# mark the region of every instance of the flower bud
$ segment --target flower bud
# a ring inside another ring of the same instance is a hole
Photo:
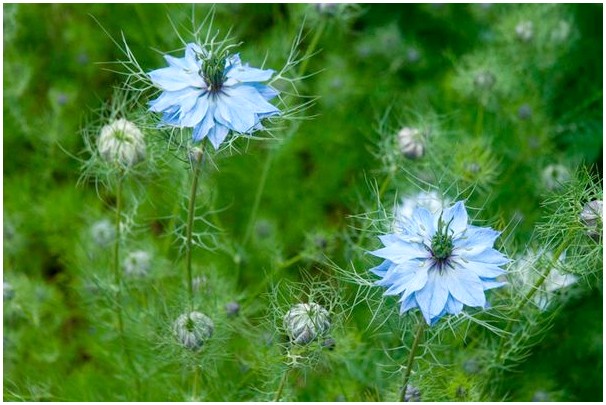
[[[532,39],[533,35],[533,23],[530,21],[522,21],[516,26],[515,31],[516,34],[519,40],[523,42],[528,42]]]
[[[409,385],[407,385],[405,394],[404,398],[404,402],[421,402],[421,391],[416,387]]]
[[[316,303],[311,302],[294,305],[286,314],[283,320],[284,327],[292,343],[302,345],[307,344],[326,333],[330,327],[330,319],[328,311]]]
[[[225,310],[228,316],[230,317],[234,317],[238,315],[240,310],[240,306],[238,302],[232,301],[234,302],[230,302],[225,305]]]
[[[204,344],[210,339],[214,331],[214,324],[212,320],[204,314],[195,311],[188,314],[183,314],[178,317],[174,324],[173,329],[175,336],[179,342],[186,348],[193,351],[197,351],[201,349]]]
[[[525,105],[520,106],[518,110],[518,118],[521,120],[527,120],[531,118],[532,114],[532,110],[530,106],[527,104],[523,104]]]
[[[399,131],[398,135],[398,143],[400,150],[407,158],[412,159],[417,159],[423,156],[425,147],[422,132],[418,129],[414,128],[404,127]]]
[[[103,127],[97,142],[99,152],[103,159],[110,163],[115,163],[124,167],[130,167],[145,159],[146,147],[142,133],[135,124],[125,119],[118,119]]]
[[[123,262],[123,268],[126,275],[138,277],[144,276],[148,274],[151,266],[151,256],[148,252],[141,250],[130,252]]]
[[[3,299],[6,303],[7,302],[11,301],[14,297],[15,296],[15,292],[13,287],[9,282],[3,281]]]
[[[489,90],[493,88],[496,83],[496,78],[494,74],[487,70],[477,72],[474,78],[474,84],[478,90]]]
[[[95,222],[91,228],[91,235],[96,244],[100,246],[107,246],[113,242],[115,238],[115,231],[114,227],[109,220],[105,219]]]
[[[602,223],[603,217],[603,200],[594,200],[586,203],[580,215],[581,222],[585,225],[587,229],[586,232],[589,236],[595,239],[598,239],[601,233],[600,227]]]
[[[557,164],[553,164],[546,167],[543,171],[542,176],[545,187],[549,190],[554,190],[559,188],[564,183],[569,180],[570,174],[568,170],[565,166]]]
[[[200,162],[203,156],[203,152],[202,148],[198,147],[193,147],[189,152],[189,157],[191,164],[195,164]]]

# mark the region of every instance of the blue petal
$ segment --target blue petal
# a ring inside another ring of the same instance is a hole
[[[459,314],[462,311],[463,307],[463,303],[457,300],[451,295],[449,295],[449,297],[445,306],[445,309],[447,313],[455,315]]]
[[[493,246],[495,241],[501,233],[490,228],[486,228],[471,226],[469,226],[465,232],[459,237],[454,239],[454,251],[461,250],[467,255],[472,255],[477,254]]]
[[[506,282],[502,282],[491,279],[486,279],[482,278],[481,280],[482,280],[484,290],[486,290],[498,288],[502,287],[507,284]]]
[[[389,260],[396,263],[402,263],[416,259],[429,258],[430,254],[426,248],[422,245],[417,243],[409,243],[401,241],[397,242],[383,248],[368,253]]]
[[[415,299],[414,295],[410,295],[406,300],[400,300],[401,304],[400,310],[400,314],[402,314],[409,310],[418,306],[416,299]]]
[[[406,285],[406,289],[403,293],[401,299],[406,300],[409,296],[413,294],[417,291],[421,289],[426,285],[428,278],[428,273],[431,269],[431,265],[429,260],[426,260],[421,267],[419,267],[414,276],[408,281]]]
[[[463,232],[467,228],[468,224],[468,215],[463,202],[459,200],[454,206],[444,209],[442,215],[442,219],[446,224],[450,223],[449,229],[453,231],[454,235],[458,235]]]
[[[278,95],[279,95],[279,91],[270,86],[259,83],[248,83],[248,85],[254,87],[264,99],[269,101]]]
[[[387,246],[400,241],[400,240],[397,235],[393,234],[387,234],[383,235],[379,235],[378,238],[380,239],[384,246]]]
[[[207,135],[211,143],[215,149],[218,149],[220,145],[226,138],[229,132],[229,128],[219,124],[217,124],[211,129]]]
[[[171,67],[164,68],[158,69],[148,73],[154,85],[166,91],[174,91],[181,90],[187,87],[207,88],[205,82],[198,74],[197,72],[189,73],[182,69]]]
[[[190,87],[188,87],[181,90],[175,91],[165,91],[157,98],[149,102],[150,107],[150,111],[161,112],[166,110],[171,107],[177,106],[183,111],[187,112],[193,107],[196,102],[198,97],[202,94],[203,90]]]
[[[214,108],[215,108],[213,104],[209,104],[209,108],[206,114],[203,119],[199,124],[195,126],[192,136],[194,142],[199,142],[207,136],[211,129],[215,126],[215,122],[213,116],[214,112]]]
[[[436,269],[429,272],[427,284],[420,290],[415,293],[416,300],[423,315],[428,324],[429,324],[443,313],[447,301],[449,296],[449,290],[443,281],[442,277]]]
[[[273,113],[271,114],[279,113],[279,109],[273,105],[267,102],[267,100],[259,93],[255,87],[248,85],[238,85],[236,86],[228,87],[224,88],[224,94],[233,98],[233,103],[242,104],[257,114],[266,113]]]
[[[457,300],[468,306],[477,307],[482,307],[486,301],[482,282],[477,275],[456,265],[454,269],[447,269],[442,276],[452,296]]]
[[[410,262],[403,265],[395,265],[389,269],[383,279],[375,283],[388,288],[384,295],[396,295],[401,293],[408,288],[410,284],[417,275],[417,272],[422,271],[426,273],[428,270],[423,268],[422,263],[414,262]]]
[[[193,108],[185,114],[181,113],[181,125],[185,127],[194,127],[198,125],[205,117],[208,111],[210,105],[208,96],[207,95],[198,98]]]
[[[510,262],[510,260],[504,255],[496,250],[491,248],[474,255],[462,255],[466,260],[486,263],[501,266]]]
[[[214,117],[216,121],[231,129],[241,133],[249,132],[255,124],[257,119],[254,110],[250,110],[246,104],[237,99],[232,100],[222,95],[218,97],[216,102],[217,106]]]
[[[456,260],[456,263],[462,268],[467,271],[471,271],[479,277],[484,278],[495,278],[505,273],[505,270],[501,269],[497,265],[481,262]]]
[[[249,67],[248,65],[241,65],[241,63],[237,63],[232,63],[227,72],[226,76],[237,80],[241,82],[262,82],[270,79],[274,72],[273,70],[269,69],[265,70],[256,68]],[[238,62],[239,62],[239,55],[238,57]]]
[[[390,261],[388,260],[384,260],[380,265],[370,269],[369,271],[376,275],[380,277],[384,277],[386,273],[392,265],[395,265]]]

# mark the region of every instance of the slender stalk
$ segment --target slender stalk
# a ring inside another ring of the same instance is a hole
[[[280,400],[287,378],[289,370],[288,366],[283,374],[281,379],[280,384],[274,398],[273,402],[277,402]]]
[[[114,281],[116,285],[116,296],[115,300],[116,306],[116,313],[118,321],[118,329],[127,362],[132,370],[135,383],[137,396],[140,394],[140,380],[128,347],[124,327],[124,323],[121,304],[122,298],[122,271],[120,267],[120,245],[122,237],[121,232],[121,221],[123,198],[122,199],[123,183],[124,177],[121,175],[118,181],[116,192],[115,230],[113,270],[114,274]]]
[[[195,202],[197,194],[198,182],[201,165],[203,154],[200,149],[200,153],[196,153],[192,160],[193,166],[193,176],[188,206],[186,229],[186,268],[188,291],[188,295],[190,306],[190,310],[193,311],[194,307],[193,279],[192,276],[192,238],[195,213]]]
[[[303,56],[301,65],[299,71],[299,76],[303,76],[305,71],[307,67],[308,62],[315,49],[324,30],[326,25],[326,19],[322,19],[319,27],[316,31],[308,48],[304,56]]]
[[[413,362],[416,356],[416,351],[420,342],[422,336],[426,326],[425,321],[421,320],[418,326],[417,332],[415,336],[411,350],[410,350],[406,366],[406,368],[403,380],[402,388],[400,396],[400,402],[405,402],[405,398],[406,392],[412,369]]]
[[[258,185],[253,206],[248,224],[246,229],[244,238],[242,244],[245,245],[248,241],[252,233],[254,222],[256,218],[262,195],[264,191],[267,180],[268,175],[273,159],[275,152],[269,150],[264,166],[262,170],[261,178]]]

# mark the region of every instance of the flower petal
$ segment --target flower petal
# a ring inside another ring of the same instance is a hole
[[[167,67],[151,71],[149,75],[154,85],[166,91],[174,91],[181,90],[188,87],[206,88],[204,81],[197,72],[187,72],[182,69],[171,67]]]
[[[460,234],[465,231],[468,225],[468,215],[465,207],[463,201],[458,201],[454,206],[444,209],[442,213],[442,221],[446,224],[450,223],[449,228],[454,234],[455,236]]]
[[[443,313],[449,294],[449,290],[447,286],[443,281],[439,271],[436,268],[428,272],[428,279],[426,285],[414,294],[419,307],[427,323],[431,324],[433,320]]]
[[[209,132],[207,136],[211,143],[215,149],[219,149],[220,144],[224,141],[227,136],[229,132],[229,128],[217,123]]]
[[[468,306],[477,307],[483,307],[486,301],[483,285],[481,279],[474,273],[456,265],[455,268],[446,270],[443,275],[444,280],[452,296],[457,300]]]
[[[247,65],[241,65],[238,55],[233,55],[238,57],[237,61],[234,59],[228,62],[232,62],[232,63],[226,75],[228,78],[232,78],[241,82],[262,82],[270,79],[274,72],[273,70],[269,69],[265,70],[251,67]]]

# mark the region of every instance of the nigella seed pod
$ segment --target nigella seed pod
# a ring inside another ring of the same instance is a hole
[[[530,21],[522,21],[516,26],[515,31],[516,35],[520,41],[525,42],[529,42],[533,37],[533,23]]]
[[[593,200],[586,203],[580,215],[581,222],[586,226],[586,233],[594,239],[598,239],[601,233],[600,227],[602,223],[603,219],[603,200]]]
[[[204,344],[211,338],[214,331],[214,323],[209,317],[199,312],[194,311],[194,312],[183,314],[178,317],[174,324],[173,329],[175,336],[179,342],[186,348],[193,351],[197,351],[201,349]]]
[[[557,164],[553,164],[546,167],[543,171],[542,176],[545,187],[549,190],[554,190],[560,188],[562,185],[564,183],[570,179],[570,175],[569,171],[565,166]]]
[[[399,132],[397,136],[398,138],[398,143],[401,153],[405,156],[410,159],[417,159],[423,156],[425,148],[424,142],[424,138],[423,134],[419,129],[415,128],[403,127]]]
[[[125,119],[118,119],[103,127],[98,139],[97,144],[101,157],[109,163],[116,164],[123,167],[131,167],[143,160],[146,154],[146,147],[143,134],[135,124]]]
[[[404,402],[421,402],[421,392],[418,388],[411,385],[407,385],[405,394],[404,398]]]
[[[238,302],[232,301],[234,302],[230,302],[225,305],[225,309],[227,316],[232,317],[234,317],[238,315],[240,310],[240,306]]]
[[[325,334],[330,329],[330,317],[328,311],[318,304],[312,302],[298,304],[294,306],[288,311],[284,317],[283,322],[284,327],[292,343],[302,345],[308,344],[317,338]]]
[[[148,252],[141,250],[130,252],[123,262],[123,268],[126,275],[139,277],[144,276],[148,274],[151,266],[151,256]]]
[[[113,242],[115,237],[115,229],[111,222],[106,219],[95,222],[91,228],[91,234],[92,238],[96,244],[103,247],[107,246]]]

